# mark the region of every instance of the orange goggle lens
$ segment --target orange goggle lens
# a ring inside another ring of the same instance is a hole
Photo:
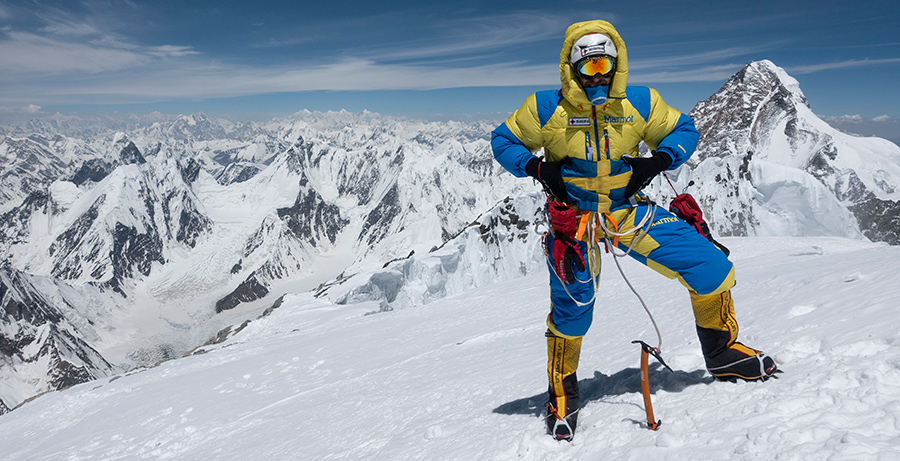
[[[616,62],[612,57],[604,56],[600,57],[592,57],[584,59],[575,64],[576,69],[579,74],[586,78],[590,78],[599,74],[604,77],[610,77],[615,70]]]

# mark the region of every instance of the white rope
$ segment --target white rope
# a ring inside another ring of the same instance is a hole
[[[605,219],[601,219],[601,227],[604,231],[604,237],[607,247],[613,255],[616,266],[627,285],[638,299],[650,319],[658,338],[658,344],[656,348],[657,352],[661,350],[662,340],[661,334],[657,324],[651,312],[643,299],[631,283],[625,274],[617,258],[623,257],[629,254],[639,240],[649,233],[649,226],[645,229],[642,228],[646,225],[648,216],[655,216],[658,205],[651,203],[652,212],[646,213],[640,224],[627,233],[613,235],[627,235],[638,229],[643,229],[643,233],[634,239],[626,252],[619,254],[615,254],[615,247],[610,239],[608,231],[604,223]],[[649,222],[652,222],[652,218]]]
[[[575,283],[585,284],[586,283],[592,283],[593,287],[593,296],[587,302],[582,302],[576,299],[567,288],[568,283],[562,279],[556,271],[552,259],[547,251],[546,243],[543,247],[545,258],[550,266],[553,274],[560,282],[567,295],[574,303],[580,307],[588,306],[595,301],[598,295],[599,281],[599,269],[595,278],[594,274],[593,260],[595,259],[593,252],[596,250],[590,245],[588,245],[589,251],[587,264],[589,280],[576,279]]]
[[[629,255],[639,240],[649,233],[648,223],[652,223],[659,205],[651,202],[651,211],[646,213],[640,223],[630,230],[623,233],[612,232],[605,226],[605,217],[599,219],[600,225],[604,233],[604,239],[607,247],[613,256],[618,270],[628,286],[638,299],[650,319],[658,338],[657,350],[661,350],[662,340],[661,333],[655,320],[646,303],[628,279],[617,259]],[[548,252],[548,247],[545,243],[542,250],[553,274],[560,282],[567,295],[577,306],[582,307],[589,305],[595,301],[598,295],[600,272],[599,267],[594,277],[594,261],[600,261],[596,257],[597,245],[588,244],[588,259],[587,263],[589,280],[583,280],[576,278],[576,283],[592,283],[593,295],[590,300],[583,302],[576,299],[568,289],[567,284],[559,275]],[[609,236],[626,236],[641,230],[640,235],[636,236],[625,252],[620,254],[616,254],[616,249]],[[596,238],[594,226],[588,226],[589,242],[595,242]]]

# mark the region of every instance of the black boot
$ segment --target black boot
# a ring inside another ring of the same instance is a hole
[[[549,389],[550,400],[547,404],[548,411],[546,417],[549,434],[558,440],[572,441],[577,424],[577,420],[579,405],[579,392],[576,374],[572,373],[563,380],[563,384],[565,395],[558,398],[551,385]],[[559,406],[564,405],[566,406],[560,411]]]
[[[748,347],[737,341],[730,342],[731,336],[730,332],[726,331],[704,328],[698,326],[697,329],[707,368],[712,375],[719,380],[732,381],[739,379],[747,381],[767,380],[779,372],[777,365],[772,358],[767,356],[760,351]]]

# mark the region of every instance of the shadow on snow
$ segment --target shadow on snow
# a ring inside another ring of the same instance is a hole
[[[581,407],[591,401],[601,400],[606,397],[615,396],[631,393],[641,394],[640,373],[639,368],[627,368],[609,376],[595,370],[593,377],[580,380],[579,385]],[[650,384],[651,395],[661,389],[667,392],[680,392],[691,385],[709,384],[715,379],[704,370],[696,370],[691,372],[679,371],[671,372],[665,369],[658,363],[654,363],[649,366]],[[493,413],[512,415],[521,414],[542,417],[545,413],[545,405],[548,400],[547,392],[537,395],[508,402],[494,409]]]

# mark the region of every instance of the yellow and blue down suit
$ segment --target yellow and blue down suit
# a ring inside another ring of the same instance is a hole
[[[548,162],[570,157],[571,163],[562,170],[567,191],[579,212],[599,214],[610,229],[617,228],[619,233],[627,232],[649,212],[655,212],[648,234],[639,240],[629,254],[646,265],[670,278],[677,278],[692,291],[701,295],[722,293],[734,286],[733,265],[722,252],[692,228],[661,207],[652,209],[642,193],[633,197],[624,197],[624,190],[631,176],[630,167],[620,159],[626,155],[637,157],[641,140],[651,149],[666,152],[673,160],[669,169],[677,168],[688,159],[696,147],[699,136],[692,119],[667,105],[653,88],[627,86],[628,62],[625,44],[612,25],[604,21],[589,21],[569,27],[560,57],[562,89],[538,92],[528,97],[523,105],[492,133],[492,146],[496,160],[516,177],[525,177],[525,165],[540,148]],[[604,33],[613,40],[618,51],[616,71],[611,84],[608,101],[600,106],[593,106],[578,82],[568,58],[572,45],[579,37],[592,32]],[[551,274],[553,308],[550,329],[564,337],[582,337],[590,327],[593,304],[577,306],[561,286],[561,281]],[[581,303],[593,297],[593,285],[588,283],[567,288]],[[636,233],[618,239],[619,247],[627,251]],[[585,234],[580,237],[584,242],[582,249],[598,245]]]
[[[727,350],[745,358],[757,352],[736,342],[737,330],[730,290],[735,283],[733,265],[724,253],[690,226],[663,208],[654,206],[642,193],[627,198],[623,192],[631,176],[630,166],[621,160],[623,156],[637,157],[641,140],[652,150],[663,151],[673,159],[670,169],[676,169],[689,158],[697,146],[699,135],[692,118],[667,105],[654,88],[627,86],[628,64],[626,45],[612,25],[604,21],[590,21],[574,24],[568,28],[560,57],[561,89],[537,92],[528,97],[522,106],[492,133],[492,147],[495,158],[504,168],[517,177],[526,177],[525,165],[541,148],[547,161],[570,160],[561,170],[571,204],[582,216],[582,224],[603,222],[607,229],[623,235],[615,240],[617,246],[645,265],[670,278],[678,278],[689,290],[707,365],[711,371],[721,362],[711,358]],[[582,336],[586,334],[592,322],[595,284],[582,281],[599,278],[599,242],[589,232],[579,233],[579,247],[589,266],[576,276],[582,283],[564,284],[550,266],[552,310],[548,320],[548,365],[552,409],[560,417],[577,410],[565,402],[564,387],[572,387],[577,366]],[[608,100],[598,107],[591,104],[568,60],[574,41],[589,33],[602,33],[611,38],[618,52],[616,70],[610,86]],[[647,213],[653,213],[652,220],[643,224],[646,232],[627,233],[644,220]],[[553,235],[547,235],[548,255],[552,255]],[[761,377],[757,376],[739,376],[752,379]]]

